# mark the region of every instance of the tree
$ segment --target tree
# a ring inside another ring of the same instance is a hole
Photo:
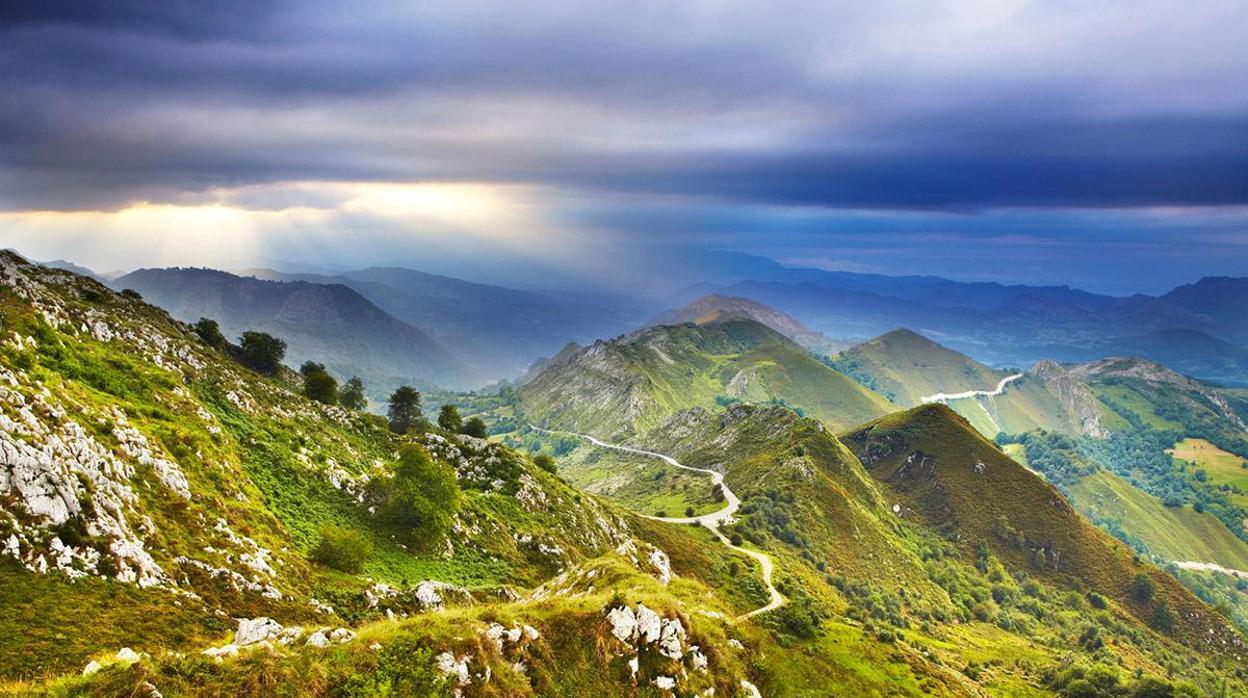
[[[444,404],[441,408],[437,421],[440,427],[452,433],[457,433],[463,428],[463,420],[458,410],[454,405],[448,404]]]
[[[557,473],[557,467],[554,458],[548,454],[543,454],[534,455],[533,461],[535,465],[544,470],[553,474]]]
[[[1152,627],[1167,634],[1173,630],[1174,623],[1173,614],[1167,601],[1163,599],[1158,602],[1154,610],[1153,616],[1151,622]]]
[[[336,570],[351,573],[357,573],[361,571],[365,562],[370,558],[373,550],[371,542],[362,534],[355,530],[333,527],[328,527],[320,529],[320,540],[311,554],[311,560]]]
[[[271,375],[276,374],[285,355],[286,349],[285,341],[263,332],[249,331],[242,334],[240,341],[239,359],[242,364],[260,373]]]
[[[362,411],[367,405],[367,400],[365,396],[363,381],[358,377],[353,376],[341,388],[338,395],[338,401],[345,408],[356,411]]]
[[[461,433],[478,438],[487,438],[487,428],[485,422],[479,417],[474,416],[467,421],[461,429]]]
[[[1153,597],[1155,590],[1154,582],[1146,573],[1138,573],[1132,584],[1130,592],[1132,598],[1141,603],[1148,603]]]
[[[228,341],[222,333],[217,322],[217,321],[207,318],[201,318],[192,326],[195,332],[205,344],[219,351],[227,352],[230,346]]]
[[[300,367],[300,373],[303,379],[303,390],[306,397],[325,404],[336,404],[338,399],[337,381],[328,373],[323,364],[307,361]]]
[[[421,393],[410,386],[401,386],[392,393],[389,398],[388,418],[391,430],[396,433],[405,434],[413,427],[418,426],[424,419],[421,409]]]
[[[399,450],[399,460],[393,478],[370,481],[370,493],[379,503],[378,512],[383,521],[398,529],[399,535],[412,545],[423,547],[441,538],[449,529],[460,502],[460,492],[455,471],[447,464],[434,460],[424,448],[415,444],[406,444]]]

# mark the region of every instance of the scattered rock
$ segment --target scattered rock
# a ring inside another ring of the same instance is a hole
[[[259,617],[254,619],[240,619],[234,642],[237,646],[242,647],[258,643],[275,637],[283,631],[283,626],[268,617]]]

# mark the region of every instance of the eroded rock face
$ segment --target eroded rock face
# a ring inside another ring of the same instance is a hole
[[[1028,373],[1043,382],[1049,390],[1077,420],[1081,433],[1098,438],[1106,437],[1107,431],[1100,425],[1101,413],[1096,398],[1076,377],[1054,361],[1046,360],[1037,363]]]

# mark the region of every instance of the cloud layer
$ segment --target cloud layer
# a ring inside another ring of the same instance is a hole
[[[1209,237],[1248,235],[1242,214],[1208,227],[1209,207],[1248,207],[1248,4],[1219,2],[900,2],[857,3],[613,2],[381,2],[361,6],[317,0],[232,0],[220,3],[48,0],[0,7],[0,204],[13,231],[23,211],[121,211],[139,204],[183,206],[226,205],[253,213],[315,208],[340,219],[343,188],[367,183],[418,186],[440,182],[515,190],[546,203],[530,224],[547,235],[551,219],[583,224],[565,235],[645,236],[656,217],[682,222],[678,233],[712,248],[725,242],[791,259],[837,258],[836,248],[856,240],[848,211],[893,212],[873,235],[880,250],[910,241],[917,219],[943,230],[960,220],[958,234],[1007,253],[1038,237],[1008,226],[984,233],[985,222],[1017,222],[1018,216],[982,216],[991,210],[1051,210],[1058,240],[1078,247],[1081,234],[1099,246],[1129,232],[1142,246],[1187,234],[1214,257]],[[1116,227],[1070,231],[1080,209],[1112,209]],[[1152,212],[1163,208],[1182,221],[1159,230]],[[755,237],[725,229],[749,220]]]

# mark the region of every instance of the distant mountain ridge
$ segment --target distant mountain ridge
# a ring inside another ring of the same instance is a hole
[[[899,277],[793,268],[784,278],[769,272],[765,278],[723,285],[695,284],[673,298],[673,305],[710,293],[746,297],[792,316],[812,329],[836,337],[874,337],[897,327],[913,327],[949,346],[992,365],[1027,365],[1046,357],[1068,362],[1093,360],[1107,355],[1135,354],[1164,362],[1181,371],[1206,379],[1248,386],[1248,278],[1210,277],[1157,297],[1138,294],[1127,297],[1106,296],[1063,286],[1010,286],[989,282],[960,282],[934,277]]]
[[[114,288],[134,290],[175,317],[191,323],[204,316],[218,321],[224,334],[233,340],[246,330],[264,331],[281,338],[288,343],[287,363],[296,366],[307,359],[323,363],[340,378],[358,374],[375,394],[383,394],[399,384],[414,383],[429,386],[470,387],[484,380],[449,351],[418,328],[394,318],[345,285],[268,281],[207,269],[173,268],[138,270],[110,282]]]
[[[419,327],[445,346],[451,347],[478,373],[491,379],[511,378],[522,374],[536,359],[554,354],[569,341],[589,342],[599,338],[617,335],[634,325],[637,318],[628,308],[606,307],[536,292],[477,283],[403,268],[373,267],[333,275],[291,274],[265,269],[247,271],[261,279],[347,285],[394,317]]]
[[[819,355],[830,355],[848,346],[847,342],[836,340],[811,330],[795,318],[764,304],[747,298],[709,294],[690,303],[682,308],[666,311],[653,318],[649,325],[671,325],[685,323],[702,324],[737,317],[750,319],[767,326]]]
[[[890,411],[888,401],[828,366],[787,337],[754,320],[740,316],[698,324],[649,327],[612,341],[599,341],[587,347],[571,346],[545,365],[522,389],[526,414],[547,424],[609,438],[648,431],[676,411],[696,407],[712,408],[738,402],[783,404],[825,421],[834,428],[845,428]]]

